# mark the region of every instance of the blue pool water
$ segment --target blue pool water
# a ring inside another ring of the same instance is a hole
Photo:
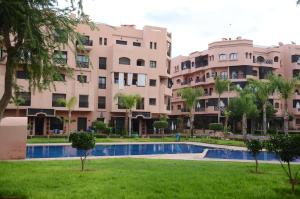
[[[94,156],[114,156],[137,155],[167,154],[195,153],[202,153],[204,149],[208,149],[205,158],[231,159],[242,160],[253,160],[251,153],[247,151],[233,150],[200,146],[196,145],[188,144],[119,144],[115,145],[98,145],[91,151],[89,155]],[[27,146],[27,159],[40,158],[52,158],[75,157],[79,157],[82,151],[75,149],[68,145],[64,146],[46,145],[48,146]],[[264,160],[271,161],[277,160],[275,154],[267,152],[261,152],[258,156],[258,160]],[[300,158],[294,161],[296,162],[300,162]]]
[[[141,155],[162,154],[167,154],[190,153],[202,153],[205,147],[187,144],[125,144],[123,145],[98,145],[91,151],[90,155],[95,156],[114,156],[137,155]],[[27,158],[31,159],[32,158],[50,158],[71,157],[76,157],[80,156],[81,151],[75,149],[70,146],[55,146],[27,146]]]

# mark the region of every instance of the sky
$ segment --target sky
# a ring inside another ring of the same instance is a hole
[[[173,57],[179,55],[187,55],[192,52],[205,50],[211,42],[217,41],[224,37],[231,38],[235,38],[241,36],[246,39],[252,39],[255,45],[261,45],[265,46],[274,45],[278,45],[278,42],[289,43],[292,41],[300,45],[300,6],[295,5],[297,0],[212,0],[153,0],[149,1],[137,0],[83,0],[84,11],[94,21],[116,26],[123,24],[135,24],[137,28],[141,28],[146,25],[165,27],[172,33],[172,45]]]

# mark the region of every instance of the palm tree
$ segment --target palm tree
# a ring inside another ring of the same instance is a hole
[[[16,107],[16,117],[20,116],[19,115],[19,106],[25,103],[25,99],[23,97],[19,96],[16,94],[11,98],[11,103],[13,103]]]
[[[225,79],[223,79],[219,76],[217,76],[215,80],[215,90],[218,95],[218,123],[220,123],[220,118],[221,114],[220,103],[221,96],[224,92],[229,90],[230,84],[231,82],[229,80]]]
[[[288,105],[288,99],[294,94],[296,86],[297,80],[298,82],[298,77],[290,79],[285,79],[280,76],[278,76],[272,75],[274,76],[270,76],[269,78],[274,87],[280,93],[281,97],[284,101],[284,112],[283,116],[284,120],[284,133],[287,134],[288,134],[288,124],[289,120]]]
[[[132,110],[136,105],[137,103],[141,101],[141,96],[138,94],[131,94],[133,95],[122,93],[117,93],[114,98],[118,100],[118,105],[126,109],[125,116],[125,129],[128,130],[128,135],[131,136],[131,125],[132,121],[131,120],[132,114]]]
[[[178,93],[184,101],[186,106],[189,110],[190,128],[190,135],[193,136],[193,130],[194,116],[192,112],[195,108],[195,106],[199,97],[203,96],[204,92],[203,88],[199,87],[200,88],[185,88],[178,91]]]
[[[61,104],[67,108],[68,110],[68,118],[67,122],[68,122],[67,130],[67,134],[69,137],[70,133],[70,126],[72,114],[72,112],[74,108],[77,103],[77,98],[74,96],[72,97],[68,100],[66,100],[62,98],[57,99],[57,103]]]
[[[259,80],[249,79],[248,82],[249,82],[249,86],[253,88],[253,91],[256,96],[256,97],[262,104],[262,108],[263,116],[262,120],[263,130],[263,134],[265,134],[266,136],[267,130],[267,108],[269,97],[273,92],[274,90],[274,85],[269,81],[263,81]]]
[[[224,132],[227,133],[228,133],[228,121],[231,114],[231,112],[227,107],[224,111],[224,115],[225,119],[224,124]]]

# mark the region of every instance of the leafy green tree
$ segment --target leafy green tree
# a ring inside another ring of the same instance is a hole
[[[69,137],[70,133],[70,127],[72,116],[72,112],[74,109],[77,103],[77,98],[74,96],[73,96],[68,100],[66,100],[62,98],[57,99],[57,103],[62,105],[66,107],[68,111],[68,118],[67,123],[68,121],[67,134]]]
[[[168,124],[167,117],[164,117],[164,116],[159,119],[161,120],[155,121],[154,120],[153,127],[154,127],[160,131],[160,132],[162,131],[163,136],[164,134],[164,128],[165,130],[168,126]]]
[[[12,91],[16,81],[15,77],[15,73],[18,68],[22,68],[26,72],[29,82],[29,86],[31,90],[42,90],[52,88],[54,86],[54,77],[62,73],[71,74],[69,66],[59,66],[53,62],[53,54],[54,50],[58,50],[67,45],[74,44],[80,35],[76,32],[76,26],[80,23],[90,23],[82,9],[82,0],[70,0],[65,3],[66,6],[58,5],[60,0],[23,0],[5,1],[1,0],[0,5],[0,48],[4,49],[6,56],[4,87],[4,92],[0,100],[0,119],[3,118],[4,111],[8,104],[12,96]],[[70,13],[77,12],[77,17],[70,17]]]
[[[223,79],[219,76],[217,76],[215,80],[215,91],[218,95],[218,123],[220,123],[220,118],[221,114],[220,103],[221,96],[225,91],[229,91],[230,85],[231,84],[230,80],[224,79]]]
[[[203,96],[204,92],[203,88],[199,87],[200,88],[190,88],[191,87],[187,88],[181,89],[178,91],[178,93],[184,101],[186,106],[189,110],[190,128],[190,135],[193,136],[193,128],[194,118],[193,111],[195,108],[195,106],[199,97]]]
[[[136,105],[138,103],[141,101],[141,96],[138,94],[133,94],[117,93],[114,98],[117,99],[118,102],[117,102],[119,106],[126,109],[125,116],[125,129],[128,130],[128,135],[131,136],[131,132],[132,120],[131,122],[132,114],[132,110]]]
[[[20,105],[24,104],[25,103],[25,99],[17,93],[21,90],[19,89],[21,88],[17,87],[16,86],[14,94],[11,99],[10,103],[14,104],[16,107],[16,115],[18,118],[19,114],[19,109]]]
[[[72,147],[77,149],[79,151],[81,163],[81,171],[85,170],[84,169],[86,159],[88,155],[88,152],[95,147],[95,141],[96,143],[95,137],[92,133],[80,132],[78,133],[73,133],[70,135],[69,140],[72,144]]]
[[[269,100],[270,95],[272,94],[274,90],[274,86],[270,81],[266,81],[251,79],[249,79],[248,82],[249,82],[249,86],[253,88],[254,93],[258,101],[259,100],[261,104],[262,102],[262,110],[263,116],[262,118],[263,134],[266,134],[267,132],[267,107]]]
[[[258,161],[257,157],[260,151],[261,152],[262,150],[264,145],[263,142],[262,142],[258,140],[249,140],[245,141],[245,143],[247,147],[247,148],[251,153],[253,157],[255,160],[256,165],[256,169],[255,170],[257,174],[258,172]]]
[[[268,151],[273,152],[276,154],[285,173],[288,177],[290,183],[292,187],[292,193],[295,193],[295,187],[297,183],[297,178],[299,171],[299,170],[295,172],[292,171],[291,162],[296,159],[300,157],[300,137],[299,135],[295,136],[283,135],[274,135],[276,136],[272,136],[270,140],[266,144]],[[283,164],[286,163],[286,166]]]
[[[269,78],[273,87],[280,93],[281,97],[284,101],[284,116],[283,114],[284,122],[284,133],[287,134],[289,134],[288,133],[289,125],[288,127],[289,120],[288,105],[288,101],[292,96],[294,93],[296,86],[297,81],[298,83],[298,78],[287,79],[280,77],[282,76],[278,76],[272,75],[274,76],[270,76]]]

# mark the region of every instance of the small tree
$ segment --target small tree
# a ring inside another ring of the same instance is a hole
[[[270,152],[274,152],[277,156],[280,162],[281,166],[288,177],[290,183],[292,187],[292,193],[295,193],[295,186],[297,183],[297,176],[299,172],[299,170],[295,172],[292,172],[292,168],[290,164],[291,162],[299,157],[300,157],[300,136],[279,135],[275,135],[271,137],[271,138],[267,143],[267,148]],[[284,164],[285,162],[287,165],[286,167]]]
[[[257,140],[247,140],[246,142],[245,140],[245,145],[246,143],[247,148],[251,153],[255,161],[256,165],[256,169],[255,170],[257,174],[258,172],[258,161],[257,157],[260,151],[262,151],[263,147],[263,143],[261,141]]]
[[[92,133],[88,133],[81,132],[77,133],[74,133],[70,135],[69,140],[70,141],[72,142],[72,147],[75,148],[79,151],[81,163],[81,171],[85,170],[84,169],[86,159],[88,155],[89,150],[93,149],[95,146],[95,138],[93,134]]]
[[[102,121],[94,121],[93,123],[92,121],[92,126],[96,131],[98,133],[102,132],[107,129],[107,128],[106,124]]]
[[[223,130],[223,125],[220,123],[210,123],[209,125],[209,129],[214,131],[214,132]]]
[[[159,121],[154,121],[153,126],[155,127],[153,128],[159,129],[159,132],[163,131],[162,132],[163,136],[164,134],[164,128],[165,130],[168,126],[168,123],[167,118],[163,116],[164,117],[161,117]]]

